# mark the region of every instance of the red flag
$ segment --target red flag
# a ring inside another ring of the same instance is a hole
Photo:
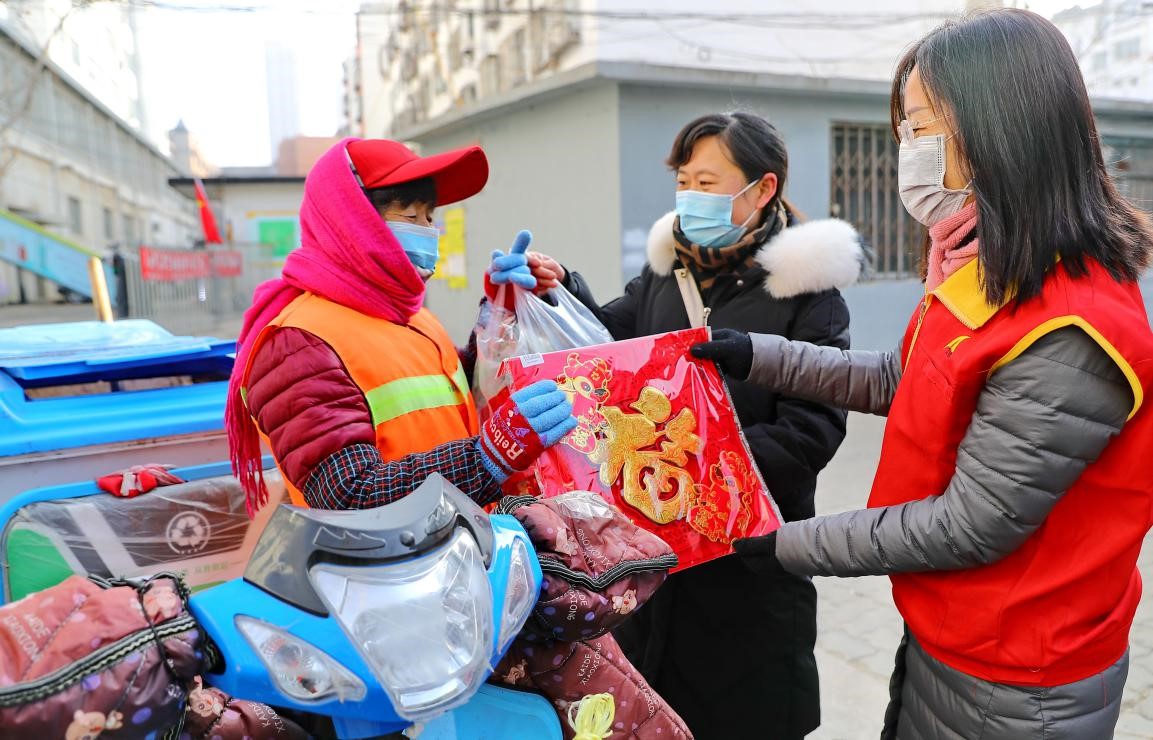
[[[194,178],[195,195],[201,219],[205,242],[209,244],[219,244],[223,241],[218,230],[215,218],[208,203],[208,198],[203,183],[199,178]]]

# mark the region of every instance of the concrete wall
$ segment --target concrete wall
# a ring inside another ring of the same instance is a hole
[[[644,261],[644,237],[653,221],[674,206],[675,180],[664,164],[675,135],[689,120],[707,113],[740,110],[761,114],[779,129],[788,148],[790,163],[786,193],[794,204],[812,218],[822,218],[829,214],[831,182],[831,127],[834,122],[886,122],[888,113],[886,100],[795,94],[768,94],[742,91],[732,92],[698,88],[621,85],[621,128],[622,268],[627,278],[638,273]]]
[[[493,249],[507,249],[518,229],[527,228],[534,232],[534,247],[587,272],[598,295],[613,296],[621,290],[619,263],[620,199],[617,86],[601,83],[516,109],[512,114],[471,121],[447,134],[436,134],[420,141],[424,155],[471,144],[481,144],[488,156],[492,173],[485,191],[464,203],[465,221],[467,288],[452,289],[443,281],[430,281],[427,303],[445,324],[455,341],[464,342],[476,317],[477,304],[482,293],[482,277]]]

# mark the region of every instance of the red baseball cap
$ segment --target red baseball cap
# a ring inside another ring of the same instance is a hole
[[[438,206],[463,200],[479,192],[486,184],[489,171],[487,157],[479,146],[467,147],[421,158],[400,142],[383,139],[364,139],[348,143],[347,152],[366,189],[384,188],[430,177],[434,180],[437,192]]]

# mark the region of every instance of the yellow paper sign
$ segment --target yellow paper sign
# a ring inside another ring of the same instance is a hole
[[[449,288],[455,290],[464,290],[468,288],[465,235],[465,207],[448,208],[442,212],[443,222],[443,231],[439,244],[440,255],[433,278],[446,281]]]

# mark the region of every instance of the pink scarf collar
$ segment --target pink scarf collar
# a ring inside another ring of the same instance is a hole
[[[977,224],[977,210],[975,201],[965,206],[956,214],[932,226],[929,231],[931,242],[925,288],[929,291],[935,290],[951,275],[978,256],[978,240],[974,238],[965,244],[961,244],[962,240],[973,232]]]
[[[354,178],[346,154],[346,145],[358,139],[348,138],[335,145],[319,159],[307,177],[300,215],[303,245],[287,257],[281,277],[257,286],[251,307],[246,311],[237,346],[236,359],[230,380],[226,411],[226,423],[233,471],[245,491],[250,515],[267,501],[268,492],[263,479],[259,432],[241,397],[241,381],[255,341],[261,330],[295,299],[307,291],[365,314],[405,325],[422,306],[425,284]]]

